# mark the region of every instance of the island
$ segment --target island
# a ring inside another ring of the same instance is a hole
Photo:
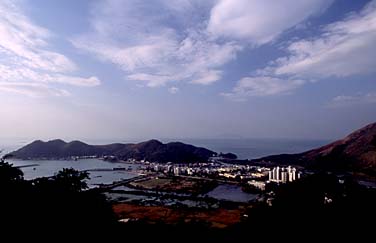
[[[73,141],[68,143],[60,139],[57,139],[45,142],[37,140],[9,154],[14,158],[23,159],[61,159],[84,158],[105,158],[111,160],[128,160],[128,159],[153,161],[154,162],[165,163],[169,162],[176,163],[205,162],[211,157],[216,155],[217,153],[207,149],[179,142],[171,142],[165,144],[155,139],[135,144],[131,143],[126,144],[118,143],[103,145],[91,145],[78,141]]]

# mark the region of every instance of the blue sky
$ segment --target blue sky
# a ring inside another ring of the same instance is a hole
[[[376,1],[328,0],[206,0],[156,0],[150,1],[122,0],[82,1],[6,0],[0,2],[0,115],[0,132],[3,137],[88,139],[201,138],[239,137],[250,138],[295,138],[334,139],[368,123],[376,121],[376,52],[373,47],[376,42]]]

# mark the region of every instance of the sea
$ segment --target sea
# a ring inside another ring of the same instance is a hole
[[[297,139],[265,139],[267,138],[259,139],[251,139],[235,138],[233,139],[184,139],[176,140],[182,142],[209,149],[216,152],[229,153],[233,153],[237,155],[239,159],[254,159],[266,156],[271,155],[286,153],[299,153],[322,146],[329,143],[331,140],[319,140]],[[168,140],[163,140],[163,142],[174,141],[173,139],[166,139]]]

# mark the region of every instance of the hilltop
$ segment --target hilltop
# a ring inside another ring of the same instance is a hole
[[[171,142],[165,144],[157,140],[151,140],[134,144],[133,143],[125,144],[118,143],[105,145],[91,145],[78,141],[73,141],[68,143],[59,139],[44,142],[40,140],[35,141],[11,153],[14,158],[25,159],[63,159],[72,157],[93,156],[101,157],[106,156],[114,156],[119,159],[123,160],[132,159],[140,160],[144,159],[149,161],[162,163],[167,162],[183,163],[196,162],[203,162],[208,160],[211,156],[216,155],[216,153],[207,149],[179,142]]]
[[[261,162],[281,164],[294,164],[304,166],[307,168],[327,170],[339,170],[348,171],[365,172],[369,174],[376,175],[376,123],[372,123],[360,129],[355,131],[344,138],[316,149],[297,154],[286,154],[274,155],[252,160],[252,162]]]

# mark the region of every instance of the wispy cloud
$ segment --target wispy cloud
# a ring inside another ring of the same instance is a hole
[[[288,55],[274,61],[272,65],[260,71],[260,73],[266,73],[274,75],[289,75],[309,79],[319,79],[334,76],[340,77],[375,72],[376,60],[374,53],[374,43],[376,43],[376,1],[372,1],[367,5],[360,12],[351,14],[344,20],[332,23],[322,28],[322,34],[313,38],[294,41],[287,47]]]
[[[241,49],[239,45],[233,42],[218,43],[210,39],[201,23],[194,19],[190,20],[191,16],[199,16],[203,12],[208,12],[207,6],[202,7],[203,3],[191,1],[189,5],[186,1],[176,2],[172,5],[167,1],[144,2],[140,1],[119,1],[110,0],[99,3],[93,10],[92,22],[92,31],[73,39],[72,43],[77,47],[92,53],[101,60],[113,63],[125,71],[127,79],[145,82],[150,87],[162,86],[169,82],[187,80],[195,83],[206,84],[214,82],[222,77],[217,69],[235,57],[237,51]],[[183,12],[179,7],[182,3]],[[158,8],[162,11],[154,11]]]
[[[36,98],[41,98],[50,96],[54,96],[63,97],[68,96],[71,94],[69,92],[63,89],[59,89],[53,88],[45,84],[40,83],[22,82],[0,82],[0,91],[4,92],[8,92],[18,94],[25,95],[29,97]]]
[[[311,38],[296,40],[290,42],[286,49],[287,55],[279,58],[273,61],[269,65],[264,68],[254,72],[254,76],[266,76],[273,77],[281,81],[278,86],[286,86],[286,90],[292,90],[291,87],[296,88],[302,84],[297,85],[290,80],[298,80],[315,81],[330,77],[343,77],[352,75],[372,73],[376,72],[376,58],[374,50],[374,43],[376,43],[376,1],[373,1],[368,4],[359,12],[355,12],[348,15],[345,19],[323,26],[319,35]],[[247,92],[237,92],[238,86],[228,95],[241,94],[246,97]],[[280,93],[271,91],[269,93],[274,94]],[[253,92],[247,93],[253,96]]]
[[[218,70],[202,70],[204,71],[200,72],[197,78],[197,79],[192,80],[192,83],[199,84],[208,85],[220,79],[221,79],[222,71]]]
[[[371,104],[376,103],[376,92],[371,92],[366,94],[348,95],[343,95],[337,96],[332,99],[328,105],[329,108],[334,108],[351,106],[358,105],[367,104]]]
[[[45,84],[50,83],[50,84],[54,83],[67,84],[77,86],[91,87],[96,86],[100,84],[100,80],[96,77],[83,78],[75,76],[66,75],[57,73],[46,73],[38,71],[34,71],[33,69],[27,68],[22,67],[12,68],[6,65],[0,64],[0,75],[1,73],[0,81],[14,82],[26,80],[30,82],[43,83]]]
[[[59,91],[46,83],[61,83],[82,86],[92,86],[97,85],[101,82],[95,77],[85,78],[65,74],[77,70],[77,66],[74,62],[64,55],[58,52],[52,50],[49,44],[49,40],[55,37],[50,31],[33,23],[23,12],[20,6],[17,5],[18,2],[5,0],[0,2],[0,52],[1,56],[0,61],[0,81],[2,85],[1,91],[19,91],[20,94],[30,94],[42,93],[61,96],[67,92],[63,90]],[[9,82],[15,82],[14,86]],[[29,93],[27,90],[34,90]],[[30,82],[29,86],[26,82]]]
[[[140,81],[151,87],[162,86],[170,82],[185,81],[190,83],[207,85],[222,79],[225,64],[235,59],[238,53],[247,48],[272,41],[283,31],[292,27],[326,8],[332,1],[312,0],[291,4],[283,4],[279,1],[246,1],[242,0],[230,1],[226,0],[212,1],[185,0],[177,1],[158,0],[154,1],[124,0],[106,0],[93,5],[90,21],[92,29],[70,40],[76,47],[87,51],[102,61],[113,63],[124,71],[126,79]],[[288,5],[289,14],[285,14]]]
[[[0,50],[3,55],[3,60],[6,58],[16,60],[24,66],[41,69],[49,71],[70,71],[76,69],[76,64],[63,55],[49,50],[47,40],[52,37],[52,33],[48,30],[32,23],[30,19],[22,13],[21,9],[14,2],[5,0],[0,3]]]
[[[235,101],[245,101],[248,97],[255,96],[262,96],[279,95],[288,94],[305,83],[303,80],[286,80],[265,76],[261,77],[247,77],[243,78],[237,82],[236,86],[233,88],[232,92],[225,93],[220,94]]]

